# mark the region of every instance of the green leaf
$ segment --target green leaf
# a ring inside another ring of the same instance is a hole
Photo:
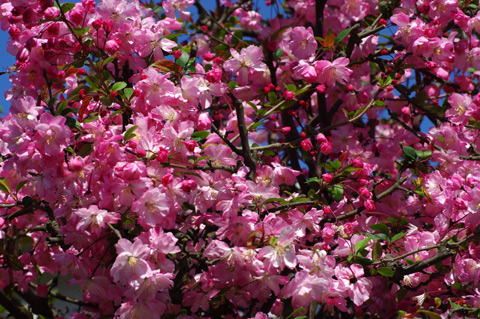
[[[76,153],[79,155],[83,158],[89,155],[93,150],[93,143],[86,143],[84,144],[83,144],[79,151]]]
[[[388,235],[390,231],[389,230],[388,226],[384,224],[380,223],[379,224],[375,224],[370,226],[371,229],[379,232],[384,233]]]
[[[378,81],[380,86],[381,86],[382,88],[384,83],[382,78],[380,77],[376,77],[377,81]]]
[[[209,136],[210,132],[206,131],[195,131],[191,136],[191,138],[197,141],[203,140],[207,138]]]
[[[337,43],[341,42],[350,32],[353,28],[349,28],[347,29],[346,29],[342,31],[336,36],[335,41]]]
[[[276,93],[272,91],[270,92],[269,92],[267,96],[268,96],[268,100],[273,104],[275,104],[277,101]]]
[[[434,312],[429,311],[420,309],[419,311],[418,309],[416,313],[420,313],[425,315],[433,319],[442,319],[440,315]]]
[[[332,173],[333,172],[337,171],[341,166],[342,165],[340,161],[336,160],[334,161],[330,161],[325,164],[325,169],[326,167],[327,171]]]
[[[381,107],[386,105],[385,102],[378,100],[374,102],[374,105],[380,107]]]
[[[394,224],[398,222],[398,218],[396,217],[390,217],[387,219],[390,223]]]
[[[230,81],[227,86],[229,86],[227,87],[231,90],[234,90],[238,85],[238,83],[234,81]]]
[[[131,99],[130,98],[133,94],[133,90],[134,92],[133,88],[125,88],[124,91],[125,95],[127,99]]]
[[[402,232],[400,233],[399,233],[395,235],[391,238],[391,242],[395,242],[396,240],[400,239],[406,235],[406,233]]]
[[[258,112],[258,108],[255,103],[254,103],[250,101],[246,103],[251,106],[255,111],[256,112]]]
[[[410,265],[412,265],[416,263],[412,260],[408,258],[404,258],[404,262],[405,261]]]
[[[24,181],[19,182],[16,187],[16,192],[18,195],[19,190],[28,182],[28,180],[24,180]]]
[[[301,307],[295,310],[288,316],[287,317],[286,319],[290,319],[294,316],[293,315],[299,312],[305,311],[305,308]],[[300,316],[302,317],[295,317],[295,319],[300,318],[307,318],[304,316]]]
[[[358,257],[358,255],[354,261],[355,264],[359,264],[365,266],[371,265],[373,262],[374,261],[368,258],[362,257]]]
[[[81,125],[79,121],[72,117],[66,117],[66,121],[65,124],[71,128],[74,129],[81,130]]]
[[[454,309],[463,307],[451,301],[450,297],[448,300],[450,304],[450,306]]]
[[[409,146],[402,146],[403,152],[405,159],[409,159],[414,160],[417,158],[416,150],[413,148]]]
[[[332,197],[334,201],[339,202],[343,199],[343,197],[344,189],[342,185],[338,184],[337,184],[333,186],[332,193]]]
[[[357,253],[362,250],[366,248],[371,240],[371,238],[365,238],[359,241],[355,244],[354,251]]]
[[[277,49],[274,53],[274,58],[276,59],[280,59],[282,56],[284,52],[282,49]]]
[[[11,193],[11,186],[9,180],[8,181],[5,177],[1,177],[0,180],[0,190],[9,194]]]
[[[73,3],[63,3],[60,8],[62,12],[63,13],[65,14],[66,13],[74,8],[75,4]]]
[[[127,130],[124,135],[124,142],[125,142],[132,138],[136,135],[134,132],[138,127],[139,126],[133,126]]]
[[[73,29],[73,32],[78,35],[82,35],[86,33],[90,30],[90,27],[85,27],[87,28],[79,28]]]
[[[387,267],[379,267],[377,270],[380,275],[387,277],[393,277],[394,273],[395,272],[391,269]]]
[[[103,59],[102,66],[103,67],[107,65],[111,62],[117,57],[117,53],[114,54],[108,57],[104,60]]]
[[[396,296],[395,298],[396,302],[401,302],[399,301],[403,300],[406,295],[408,291],[404,288],[400,288],[397,292]]]
[[[380,242],[377,241],[373,246],[372,251],[372,259],[376,262],[380,261],[381,257],[382,257],[383,249],[380,243]]]
[[[177,74],[181,74],[181,68],[178,64],[173,62],[174,61],[166,60],[165,59],[163,60],[156,61],[150,65],[156,68],[165,73],[173,72]]]
[[[111,91],[119,91],[126,87],[127,85],[127,83],[123,82],[118,82],[116,83],[112,86]]]
[[[322,183],[322,179],[321,181],[318,177],[312,177],[311,179],[310,177],[306,183],[311,183],[316,182],[320,184]]]
[[[265,204],[266,204],[274,202],[281,202],[285,199],[281,198],[270,198],[266,200],[262,203]]]
[[[431,158],[432,153],[433,152],[429,150],[423,151],[419,150],[415,150],[416,154],[420,160],[424,160],[429,158],[430,156]]]
[[[201,161],[201,160],[205,160],[211,158],[208,156],[203,156],[201,157],[195,158],[194,162],[197,163]]]
[[[176,58],[176,62],[180,67],[184,67],[187,63],[189,59],[189,54],[183,50],[181,50],[182,54],[181,55],[177,60]]]
[[[370,234],[369,237],[374,240],[384,241],[386,242],[390,241],[390,237],[383,233],[377,233],[375,234]]]
[[[296,86],[293,84],[289,84],[285,86],[287,90],[295,93],[296,91]]]

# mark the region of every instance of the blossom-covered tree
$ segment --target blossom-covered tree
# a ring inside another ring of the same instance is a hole
[[[208,1],[166,0],[159,3],[130,0],[83,0],[74,4],[54,0],[0,0],[1,28],[11,36],[6,50],[17,58],[9,74],[13,86],[5,93],[11,112],[0,121],[0,304],[3,312],[19,319],[34,318],[158,318],[459,318],[480,316],[480,94],[480,13],[477,0],[268,0],[263,4],[271,13],[262,16],[253,0],[217,0],[215,11],[203,6]],[[84,290],[81,300],[57,289],[60,276]],[[71,302],[73,311],[66,314],[53,306],[56,299]]]

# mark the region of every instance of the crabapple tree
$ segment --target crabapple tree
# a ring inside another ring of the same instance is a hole
[[[17,58],[8,73],[12,86],[4,95],[11,105],[0,124],[0,311],[16,318],[257,318],[459,318],[480,316],[480,94],[480,14],[477,0],[242,0],[192,1],[84,0],[72,4],[58,0],[0,0],[2,30],[10,34],[7,51]],[[57,287],[61,277],[84,291],[78,300]],[[55,308],[55,299],[71,303],[69,314]]]

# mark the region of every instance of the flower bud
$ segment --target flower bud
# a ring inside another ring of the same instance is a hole
[[[331,142],[325,142],[320,145],[320,150],[324,155],[328,155],[330,154],[332,150],[332,146]]]
[[[323,133],[319,133],[316,138],[317,140],[317,142],[319,145],[328,141],[324,134]]]
[[[169,156],[168,152],[165,148],[161,147],[160,148],[156,156],[157,161],[160,161],[158,162],[163,163],[167,161]]]
[[[294,99],[295,95],[295,93],[290,91],[285,91],[283,94],[284,97],[286,101],[290,101]]]
[[[103,22],[102,18],[98,18],[100,19],[95,20],[92,22],[92,26],[95,30],[99,30],[102,26]]]
[[[161,181],[162,185],[166,187],[169,184],[173,182],[173,178],[172,174],[169,173],[165,175],[161,178]]]
[[[367,211],[371,212],[375,210],[376,208],[374,203],[373,200],[369,199],[364,202],[364,206]]]
[[[190,179],[186,179],[188,180],[184,180],[181,185],[182,189],[184,192],[188,192],[193,190],[197,188],[197,185],[195,181]]]
[[[313,146],[310,140],[308,139],[306,139],[301,142],[301,146],[306,152],[307,150],[307,152],[312,150],[313,148]]]
[[[60,11],[58,8],[52,6],[52,7],[47,8],[44,12],[45,18],[48,19],[53,19],[59,15]]]
[[[196,146],[197,146],[197,144],[195,140],[187,140],[189,141],[184,141],[183,143],[186,147],[188,151],[192,152],[194,151]]]
[[[175,50],[174,52],[173,50],[173,55],[175,59],[179,59],[181,57],[182,53],[182,51],[180,50]]]
[[[327,173],[323,174],[322,173],[322,178],[325,183],[331,183],[333,179],[333,176],[331,174]]]
[[[103,22],[103,27],[106,32],[111,32],[113,28],[113,20],[109,19],[108,19],[104,21]]]

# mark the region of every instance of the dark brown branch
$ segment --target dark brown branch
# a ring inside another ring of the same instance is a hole
[[[17,319],[30,319],[28,315],[24,313],[21,309],[21,306],[18,304],[13,300],[7,297],[3,292],[4,291],[0,291],[0,304],[13,316]]]
[[[325,5],[326,7],[327,0],[316,0],[315,3],[315,8],[316,18],[314,32],[315,36],[319,37],[323,37],[323,33],[324,11]]]
[[[235,107],[237,118],[238,127],[241,141],[242,149],[242,157],[244,158],[245,164],[249,167],[250,171],[247,177],[251,180],[255,179],[256,166],[256,162],[253,157],[250,148],[248,136],[247,128],[245,120],[245,116],[244,109],[241,103],[232,95],[231,96],[232,100]]]
[[[307,206],[314,205],[317,203],[314,201],[300,201],[298,202],[288,203],[268,209],[267,210],[268,213],[270,213],[292,208],[299,206]]]

